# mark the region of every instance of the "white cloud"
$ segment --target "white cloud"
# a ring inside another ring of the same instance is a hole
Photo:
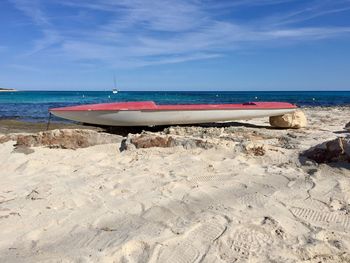
[[[271,37],[280,38],[300,38],[304,40],[308,38],[310,39],[314,38],[319,39],[332,37],[330,36],[335,35],[340,35],[350,33],[350,27],[334,28],[330,27],[328,28],[313,28],[295,29],[281,30],[277,30],[269,32],[265,32],[263,35],[267,36],[268,39],[271,35]]]
[[[31,56],[43,54],[68,61],[99,63],[113,67],[127,67],[174,63],[179,63],[187,61],[214,58],[222,55],[237,48],[241,49],[250,44],[269,43],[273,45],[277,42],[293,40],[305,41],[344,36],[350,34],[350,28],[347,24],[342,27],[330,26],[297,26],[296,23],[329,14],[340,12],[344,12],[350,8],[349,1],[342,0],[330,2],[326,1],[309,2],[296,10],[290,10],[282,14],[267,13],[265,17],[254,17],[250,19],[241,19],[239,23],[231,16],[217,17],[220,12],[228,13],[232,10],[243,7],[247,9],[253,6],[260,6],[287,5],[291,0],[249,0],[226,1],[194,0],[190,1],[180,0],[90,0],[80,1],[58,0],[49,1],[39,0],[11,0],[17,8],[23,12],[42,32],[42,37],[34,41],[31,49],[26,54]],[[49,13],[58,6],[74,13],[83,12],[88,19],[84,20],[74,20],[74,15],[68,18],[63,15]],[[50,20],[55,16],[55,24]]]

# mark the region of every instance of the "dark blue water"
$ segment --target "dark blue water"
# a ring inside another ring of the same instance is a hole
[[[152,100],[159,104],[181,104],[214,103],[239,103],[253,101],[282,101],[294,103],[300,106],[337,106],[350,105],[350,91],[324,91],[320,92],[308,91],[292,91],[282,92],[278,91],[264,92],[244,92],[240,91],[232,92],[130,92],[124,91],[114,94],[110,91],[23,91],[19,92],[0,92],[0,119],[9,118],[30,121],[46,121],[48,116],[48,110],[49,108],[92,103],[100,103],[124,101],[135,101]]]

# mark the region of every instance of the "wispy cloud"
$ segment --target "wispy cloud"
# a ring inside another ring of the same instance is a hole
[[[346,0],[339,0],[337,1],[311,1],[297,9],[277,15],[273,15],[267,18],[264,22],[275,26],[290,25],[306,21],[325,16],[349,11],[350,9],[350,1]]]
[[[276,42],[295,40],[299,42],[337,37],[349,36],[350,30],[350,25],[337,26],[330,24],[311,26],[300,25],[301,22],[326,15],[350,11],[350,2],[345,0],[333,1],[323,0],[310,2],[288,9],[282,14],[276,15],[273,11],[265,12],[264,16],[251,17],[237,20],[234,15],[217,16],[222,12],[228,14],[241,8],[245,9],[262,7],[267,8],[278,5],[285,6],[294,1],[288,0],[247,0],[227,1],[195,0],[189,1],[181,0],[175,1],[165,0],[161,1],[151,0],[90,0],[80,1],[58,0],[47,1],[41,0],[9,0],[21,11],[42,31],[42,37],[33,41],[31,49],[25,54],[30,56],[42,54],[68,61],[103,64],[112,67],[131,67],[185,62],[187,61],[216,58],[236,49],[242,49],[249,44],[268,43],[273,46]],[[83,12],[87,20],[77,20],[74,15],[68,17],[57,18],[57,14],[52,14],[53,10],[64,10],[71,14],[76,14]],[[51,21],[54,16],[55,24]]]
[[[32,55],[36,53],[46,49],[53,45],[57,44],[62,39],[59,32],[54,27],[50,22],[48,17],[42,9],[42,3],[38,0],[10,0],[14,5],[18,9],[24,13],[36,26],[40,28],[42,33],[42,37],[33,41],[33,47],[24,54],[27,55]]]
[[[46,25],[50,25],[49,24],[48,20],[42,11],[39,6],[40,5],[39,0],[10,0],[10,2],[12,2],[16,8],[23,12],[24,14],[32,19],[34,23],[40,26]]]

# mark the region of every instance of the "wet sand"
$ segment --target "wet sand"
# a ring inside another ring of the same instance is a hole
[[[30,133],[35,132],[46,131],[48,127],[49,129],[49,130],[58,129],[84,129],[101,130],[101,128],[97,127],[80,124],[70,123],[65,123],[61,122],[61,123],[54,122],[50,123],[49,127],[48,126],[47,121],[46,123],[42,122],[41,123],[29,122],[19,120],[9,119],[0,119],[0,133],[2,134],[17,133]]]

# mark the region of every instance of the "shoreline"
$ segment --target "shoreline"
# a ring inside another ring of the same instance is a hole
[[[19,133],[29,133],[36,132],[45,131],[47,127],[47,122],[34,122],[24,121],[16,119],[0,119],[0,134]],[[71,123],[61,123],[51,122],[49,128],[50,130],[55,129],[82,129],[101,130],[101,128],[96,127],[87,125]]]
[[[0,89],[0,92],[17,92],[20,90],[12,89]]]

